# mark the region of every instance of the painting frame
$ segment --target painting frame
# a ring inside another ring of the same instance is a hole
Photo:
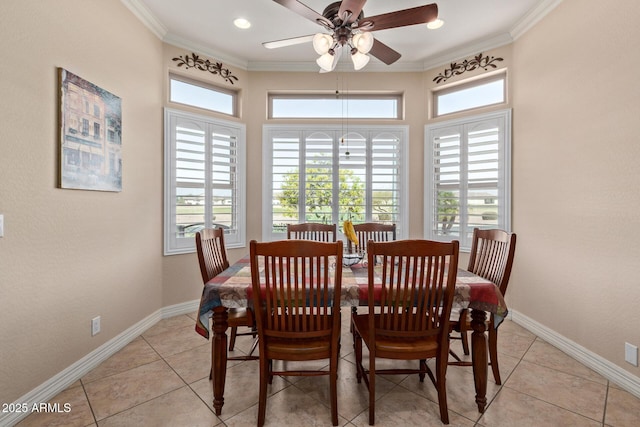
[[[116,192],[122,191],[122,105],[121,98],[63,68],[58,68],[59,96],[59,136],[59,169],[58,184],[59,188]]]

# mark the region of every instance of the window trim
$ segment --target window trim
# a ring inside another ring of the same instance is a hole
[[[343,96],[345,100],[387,100],[391,99],[397,101],[397,112],[396,117],[359,117],[351,115],[344,118],[359,120],[402,120],[404,116],[404,110],[403,106],[404,98],[403,94],[398,92],[388,93],[360,93],[356,92],[343,95],[338,95],[334,92],[327,92],[305,93],[301,94],[289,93],[270,92],[268,95],[268,105],[267,118],[270,120],[311,120],[318,119],[329,120],[341,119],[333,116],[329,117],[317,116],[312,117],[306,116],[297,117],[293,116],[274,117],[273,112],[273,100],[278,99],[322,100],[334,100],[338,96]]]
[[[498,188],[502,188],[504,193],[503,202],[501,208],[504,222],[497,226],[511,232],[512,200],[512,169],[511,152],[512,136],[511,132],[512,126],[512,109],[506,109],[498,111],[478,114],[456,119],[425,125],[424,166],[425,170],[424,179],[424,238],[433,240],[446,241],[452,240],[432,233],[432,226],[434,219],[435,199],[432,193],[433,172],[431,168],[433,164],[433,154],[432,141],[434,132],[440,129],[461,126],[468,124],[498,119],[504,119],[504,129],[502,129],[504,140],[501,148],[504,160],[499,166],[501,173],[504,177],[504,182],[498,182]],[[470,250],[471,242],[466,235],[473,230],[468,230],[468,222],[465,217],[464,224],[461,228],[459,235],[454,238],[459,240],[461,249],[466,251]]]
[[[184,106],[197,109],[203,112],[211,112],[225,116],[238,118],[240,117],[239,108],[239,92],[240,91],[219,86],[187,77],[182,76],[178,74],[169,73],[168,88],[168,103],[178,106]],[[171,84],[172,80],[191,85],[223,94],[231,96],[232,100],[232,113],[230,114],[219,110],[215,110],[191,104],[184,103],[172,100]]]
[[[507,103],[507,76],[506,72],[502,71],[495,74],[461,82],[442,88],[435,89],[432,91],[433,113],[433,118],[445,117],[453,114],[464,113],[468,113],[483,108],[505,104]],[[454,93],[471,88],[491,83],[502,79],[503,85],[503,99],[502,101],[454,111],[442,114],[438,113],[438,100],[441,96]]]
[[[196,252],[195,239],[185,239],[186,244],[173,244],[171,237],[175,225],[172,216],[172,207],[175,200],[175,172],[174,168],[175,160],[175,146],[172,138],[171,117],[180,117],[184,119],[201,121],[216,126],[232,128],[238,132],[237,143],[237,193],[236,197],[237,205],[236,221],[237,225],[236,238],[232,240],[229,235],[225,233],[225,244],[227,248],[246,248],[246,151],[246,127],[243,123],[235,122],[166,107],[164,111],[164,199],[163,203],[164,207],[163,236],[165,256]],[[205,181],[205,188],[209,185]]]
[[[273,212],[271,204],[272,176],[273,159],[272,154],[272,140],[270,136],[275,132],[299,132],[303,134],[315,132],[330,132],[334,131],[341,132],[340,125],[315,125],[311,124],[289,125],[263,125],[263,150],[262,165],[263,169],[262,190],[262,238],[265,242],[281,236],[272,234]],[[349,126],[348,133],[374,130],[380,132],[387,130],[391,132],[400,132],[402,135],[400,159],[400,164],[398,168],[398,174],[402,187],[399,192],[399,205],[403,208],[398,212],[397,239],[408,238],[409,216],[409,125],[375,125],[363,126]],[[341,228],[342,224],[337,224],[337,238],[346,239],[342,233]]]

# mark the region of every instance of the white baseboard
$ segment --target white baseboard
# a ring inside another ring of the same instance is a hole
[[[552,330],[532,319],[516,311],[509,310],[511,320],[515,323],[523,327],[576,360],[604,377],[621,388],[639,398],[640,398],[640,378],[632,374],[618,366]]]
[[[29,407],[43,402],[47,402],[85,375],[154,325],[160,320],[183,314],[194,314],[198,310],[200,299],[162,308],[153,313],[104,344],[42,384],[24,395],[14,403],[25,404]],[[0,413],[0,426],[13,426],[29,413],[14,413]]]

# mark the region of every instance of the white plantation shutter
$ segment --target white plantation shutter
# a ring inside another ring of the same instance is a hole
[[[425,238],[437,240],[460,240],[462,247],[469,248],[474,227],[510,229],[510,109],[499,112],[481,115],[470,118],[440,123],[426,127],[425,162]]]
[[[265,179],[264,183],[269,185],[265,193],[264,204],[271,204],[262,211],[271,213],[272,220],[268,226],[275,233],[281,234],[286,233],[286,223],[298,223],[300,217],[299,208],[303,205],[300,198],[302,197],[299,185],[292,186],[288,183],[294,182],[299,183],[299,176],[301,168],[302,151],[303,147],[301,133],[297,131],[274,132],[271,141],[271,154],[267,156],[268,150],[264,149],[265,159],[264,169],[271,171],[271,179]],[[291,212],[285,217],[280,206],[279,197],[281,192],[286,192],[286,196],[294,200],[298,200],[298,209]]]
[[[339,205],[334,197],[335,178],[334,173],[334,164],[335,136],[331,132],[317,131],[304,132],[304,142],[301,147],[304,173],[300,174],[301,201],[300,205],[302,222],[313,222],[329,224],[333,224],[333,207]]]
[[[175,254],[195,251],[195,233],[203,228],[220,226],[225,228],[225,243],[227,247],[244,246],[244,156],[245,132],[244,125],[216,120],[203,116],[165,109],[165,254]]]
[[[408,169],[406,163],[403,169],[403,161],[402,142],[397,133],[381,132],[373,135],[371,140],[370,169],[370,196],[371,214],[366,218],[366,222],[376,222],[396,224],[397,234],[401,234],[406,226],[401,219],[401,204],[403,191],[407,185],[403,170]]]
[[[263,159],[264,179],[263,189],[265,209],[263,231],[265,240],[284,238],[287,223],[314,222],[337,224],[341,232],[343,220],[350,219],[355,223],[369,222],[396,223],[400,237],[407,217],[406,208],[402,206],[406,201],[406,153],[407,127],[385,127],[351,128],[347,133],[335,127],[301,126],[265,126]],[[281,201],[284,196],[288,202],[286,208]],[[295,206],[291,206],[293,200],[298,202]]]

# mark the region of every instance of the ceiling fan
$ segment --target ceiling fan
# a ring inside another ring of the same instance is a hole
[[[438,8],[435,3],[417,7],[387,13],[365,18],[362,9],[367,0],[343,0],[329,4],[321,15],[298,0],[273,0],[298,14],[324,27],[330,34],[322,33],[262,43],[265,47],[270,49],[298,44],[312,41],[314,49],[320,56],[316,62],[321,68],[320,72],[329,72],[334,69],[339,59],[340,50],[347,46],[356,70],[363,68],[369,61],[369,53],[389,66],[400,58],[401,54],[373,37],[370,32],[430,22],[436,20],[438,15]]]

